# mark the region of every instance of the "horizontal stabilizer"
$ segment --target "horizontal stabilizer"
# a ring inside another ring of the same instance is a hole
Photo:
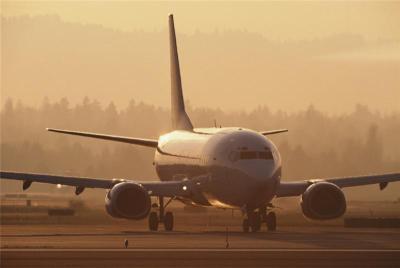
[[[149,139],[136,138],[120,136],[109,135],[93,133],[85,132],[74,131],[57,129],[47,128],[48,131],[60,133],[65,134],[80,136],[93,138],[107,140],[138,145],[156,148],[158,146],[158,142],[157,140]]]
[[[286,132],[288,132],[288,129],[279,129],[279,130],[263,131],[262,131],[259,133],[265,136],[275,134]]]

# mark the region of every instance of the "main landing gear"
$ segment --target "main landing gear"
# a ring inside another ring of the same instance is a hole
[[[249,232],[251,229],[251,232],[255,232],[260,231],[262,223],[266,223],[266,224],[268,231],[275,231],[276,229],[276,214],[273,212],[267,212],[267,208],[265,206],[264,208],[260,208],[256,210],[248,209],[246,212],[247,216],[244,220],[243,218],[243,223],[242,227],[244,232]]]
[[[157,231],[159,223],[163,223],[165,231],[173,231],[174,221],[173,213],[169,211],[165,213],[165,209],[173,199],[173,198],[169,199],[169,200],[164,206],[164,197],[160,196],[159,195],[158,200],[159,202],[152,205],[153,208],[158,208],[159,212],[159,215],[156,211],[152,211],[149,215],[148,222],[149,230],[152,231]]]

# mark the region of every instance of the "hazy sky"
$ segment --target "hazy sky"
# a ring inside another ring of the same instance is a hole
[[[169,105],[169,77],[167,19],[168,13],[174,13],[178,36],[178,42],[185,96],[193,106],[205,106],[229,109],[252,109],[259,105],[267,105],[271,108],[292,111],[306,108],[311,104],[324,111],[335,112],[352,111],[357,103],[366,104],[374,110],[388,112],[400,110],[400,2],[377,1],[373,2],[357,1],[305,1],[275,2],[188,1],[182,2],[90,1],[1,1],[2,24],[2,72],[1,83],[3,100],[9,97],[31,103],[40,104],[44,97],[56,100],[61,97],[68,97],[74,104],[87,96],[107,104],[114,100],[118,107],[126,106],[130,98],[164,106]],[[220,99],[229,94],[230,98]]]
[[[79,103],[86,95],[107,105],[111,100],[119,107],[126,107],[131,98],[158,106],[169,107],[169,69],[167,21],[167,13],[174,13],[177,30],[180,59],[185,95],[192,106],[220,108],[227,110],[253,109],[259,105],[266,105],[272,109],[293,112],[306,108],[311,104],[325,112],[343,113],[352,111],[357,103],[367,104],[372,110],[384,112],[400,112],[400,2],[376,1],[339,1],[241,2],[221,1],[217,2],[199,1],[173,2],[97,1],[1,1],[1,15],[9,19],[1,20],[1,102],[8,97],[30,104],[41,104],[45,97],[55,101],[64,96],[73,104]],[[310,132],[311,130],[295,121],[292,128]],[[353,140],[358,138],[351,130],[346,132]],[[325,139],[327,143],[332,142],[319,132],[312,133]],[[98,118],[95,122],[102,123],[104,119]],[[295,137],[302,137],[295,129]],[[85,24],[94,24],[104,26],[100,27]],[[134,119],[131,126],[136,129]],[[146,121],[139,115],[140,121]],[[214,116],[210,115],[211,124]]]
[[[241,2],[223,1],[216,2],[200,1],[180,1],[176,2],[164,1],[153,2],[125,1],[8,1],[2,1],[2,12],[3,16],[50,14],[57,14],[67,21],[100,24],[106,27],[127,31],[139,29],[146,31],[163,30],[166,26],[167,14],[172,12],[176,15],[176,20],[184,23],[179,23],[179,31],[183,33],[192,33],[197,30],[206,32],[218,30],[239,29],[260,33],[271,39],[310,39],[327,36],[337,33],[348,33],[359,34],[368,39],[386,38],[400,40],[400,2],[376,1],[309,1],[265,2],[259,1],[253,2],[245,1]]]

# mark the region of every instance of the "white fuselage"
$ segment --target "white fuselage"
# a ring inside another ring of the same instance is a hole
[[[269,139],[255,131],[239,128],[212,128],[210,129],[197,129],[190,131],[176,130],[160,137],[158,147],[155,154],[154,162],[158,176],[162,181],[175,180],[186,180],[194,181],[198,187],[190,199],[181,200],[192,204],[230,208],[257,208],[269,203],[274,196],[281,177],[281,157],[276,147]]]

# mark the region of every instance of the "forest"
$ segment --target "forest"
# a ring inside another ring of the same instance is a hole
[[[62,98],[55,102],[50,102],[46,97],[38,108],[10,99],[6,100],[1,110],[1,169],[6,170],[53,173],[108,178],[157,179],[152,164],[153,150],[136,146],[63,135],[47,132],[46,127],[60,128],[147,138],[155,138],[170,130],[169,110],[133,100],[125,108],[119,109],[112,103],[104,107],[95,100],[86,97],[78,105],[70,105],[68,99]],[[400,113],[384,114],[370,111],[367,106],[357,105],[352,113],[337,115],[331,115],[321,112],[310,106],[304,110],[293,113],[287,113],[283,111],[271,111],[265,106],[249,111],[237,111],[225,112],[220,109],[193,107],[189,104],[187,108],[195,127],[214,127],[214,119],[217,123],[217,127],[237,126],[260,130],[268,130],[288,127],[289,132],[270,137],[280,150],[283,160],[283,178],[288,179],[304,179],[398,171],[400,166]]]

